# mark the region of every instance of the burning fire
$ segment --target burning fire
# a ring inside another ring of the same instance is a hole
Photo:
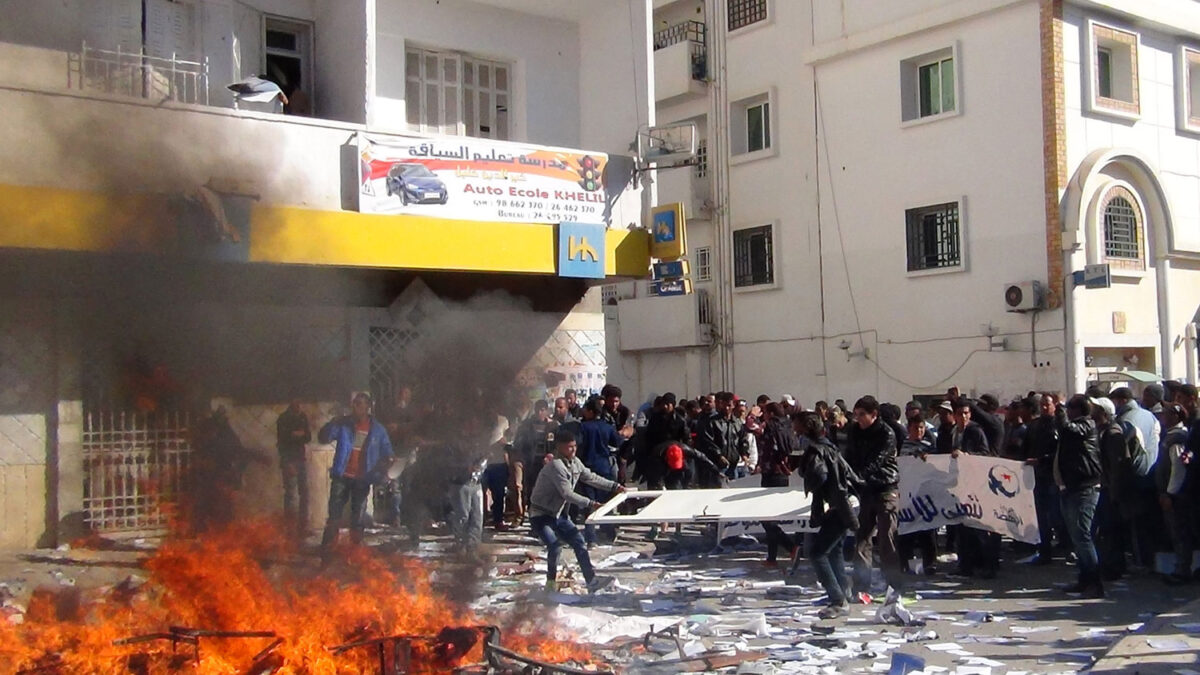
[[[435,592],[427,569],[416,560],[400,556],[386,557],[359,547],[345,550],[343,560],[321,575],[295,564],[287,543],[274,525],[264,522],[245,524],[197,540],[171,539],[144,565],[150,580],[139,590],[121,585],[82,596],[35,594],[23,624],[0,626],[0,673],[34,673],[78,675],[177,672],[229,675],[252,672],[309,675],[374,673],[379,669],[378,652],[368,647],[337,652],[330,647],[392,635],[450,636],[444,640],[413,642],[411,672],[448,672],[458,665],[482,660],[481,640],[452,639],[463,634],[453,628],[479,625],[480,619]],[[548,662],[588,661],[588,651],[575,645],[559,642],[526,626],[504,628],[504,646]],[[270,636],[249,638],[203,637],[198,644],[199,662],[192,644],[155,640],[114,645],[125,638],[169,631],[174,627],[213,631],[275,632],[277,645]]]

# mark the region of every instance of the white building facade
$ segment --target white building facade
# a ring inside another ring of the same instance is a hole
[[[934,0],[900,3],[866,0],[833,3],[768,0],[682,0],[655,3],[657,122],[696,121],[704,152],[699,166],[655,172],[658,203],[683,202],[688,212],[690,270],[697,294],[683,298],[649,297],[644,283],[611,288],[607,312],[610,376],[639,395],[670,390],[690,396],[724,388],[745,395],[793,393],[803,404],[870,393],[894,401],[944,393],[948,387],[1009,398],[1034,390],[1078,391],[1106,371],[1143,371],[1194,383],[1196,375],[1195,323],[1200,302],[1200,117],[1200,4],[1186,0],[1141,2],[1117,0]],[[690,20],[703,24],[703,78],[678,68],[673,27]],[[1111,288],[1076,288],[1070,273],[1098,264],[1110,265]]]

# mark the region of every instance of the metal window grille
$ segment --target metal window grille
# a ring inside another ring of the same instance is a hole
[[[957,202],[948,203],[906,210],[906,216],[908,272],[957,266],[961,264],[961,248],[959,224],[959,207]]]
[[[176,54],[162,58],[148,55],[144,48],[136,52],[123,51],[119,48],[115,51],[96,49],[84,43],[80,52],[68,55],[68,88],[163,101],[168,100],[191,104],[208,105],[208,60],[188,61],[179,58]]]
[[[768,0],[728,0],[728,30],[732,31],[768,19]]]
[[[706,140],[702,139],[697,142],[697,148],[695,168],[695,177],[699,179],[707,178],[708,168],[707,144]]]
[[[773,254],[773,237],[772,226],[767,225],[739,230],[733,232],[734,264],[734,287],[743,287],[774,283]]]
[[[153,530],[167,528],[185,489],[191,454],[189,419],[186,413],[160,413],[149,415],[130,412],[90,412],[85,414],[82,441],[84,476],[84,507],[87,523],[94,531],[107,532]]]
[[[1141,256],[1138,217],[1135,207],[1123,197],[1112,197],[1105,207],[1103,219],[1104,229],[1105,253],[1107,257],[1138,260]]]
[[[711,247],[700,247],[695,250],[695,258],[696,282],[709,282],[712,280],[711,257]]]
[[[698,323],[703,324],[713,324],[713,314],[711,296],[707,290],[700,289],[695,292],[698,308]]]
[[[369,384],[374,401],[390,403],[395,400],[396,394],[402,383],[403,372],[408,362],[408,347],[418,336],[417,331],[401,328],[372,326],[368,332],[369,360]]]

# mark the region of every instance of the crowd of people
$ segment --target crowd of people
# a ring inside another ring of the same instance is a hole
[[[765,522],[766,566],[779,566],[779,555],[809,559],[830,602],[821,614],[828,619],[846,615],[850,601],[866,599],[876,558],[893,598],[916,572],[937,574],[940,549],[951,547],[958,556],[953,575],[993,578],[1000,568],[1002,537],[992,532],[960,526],[898,535],[899,456],[986,455],[1032,465],[1040,543],[1028,551],[1024,564],[1047,565],[1073,559],[1079,577],[1066,591],[1088,597],[1104,597],[1104,581],[1154,569],[1159,552],[1174,553],[1174,568],[1161,576],[1169,584],[1190,583],[1200,500],[1200,436],[1196,386],[1174,382],[1146,385],[1138,397],[1127,387],[1066,396],[1056,392],[1033,392],[1003,404],[994,396],[965,397],[956,389],[901,406],[864,395],[853,403],[817,401],[810,411],[786,394],[777,401],[763,394],[752,402],[725,391],[680,401],[673,393],[655,396],[633,411],[622,403],[622,389],[612,384],[586,399],[569,390],[553,402],[540,400],[506,416],[502,405],[480,405],[484,415],[464,416],[452,437],[423,438],[409,389],[402,389],[395,408],[374,419],[367,394],[356,396],[352,415],[333,419],[319,431],[318,440],[335,444],[328,520],[322,550],[330,551],[347,504],[353,532],[361,536],[369,487],[388,498],[375,504],[376,518],[396,518],[416,541],[430,520],[444,518],[464,550],[471,551],[483,537],[485,492],[490,526],[499,531],[526,526],[548,549],[547,585],[555,585],[560,548],[572,547],[591,590],[606,583],[593,572],[587,549],[616,535],[615,529],[583,524],[590,512],[629,484],[668,490],[721,488],[730,480],[759,475],[761,487],[789,487],[795,474],[812,500],[811,523],[819,531],[806,537],[787,533],[775,522]],[[279,420],[285,485],[295,485],[295,445],[307,439],[292,410]],[[853,538],[851,575],[845,571],[847,537]],[[402,472],[395,469],[394,454],[408,463]]]

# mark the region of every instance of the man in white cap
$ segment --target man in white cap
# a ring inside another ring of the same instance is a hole
[[[791,394],[785,394],[781,396],[781,402],[786,413],[790,415],[793,412],[797,411],[796,399]]]

